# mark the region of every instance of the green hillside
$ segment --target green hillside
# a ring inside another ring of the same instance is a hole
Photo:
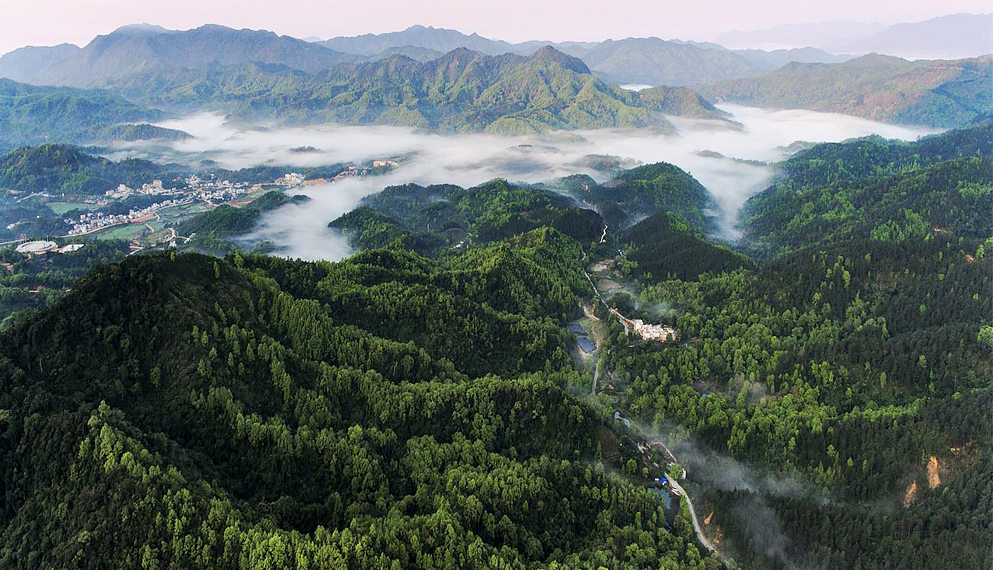
[[[183,222],[177,226],[177,230],[181,235],[202,234],[213,234],[219,237],[226,237],[234,234],[245,233],[253,229],[262,213],[275,209],[287,203],[304,203],[310,200],[304,195],[288,196],[278,191],[269,191],[246,206],[240,207],[235,207],[228,205],[221,205],[214,209],[197,215]]]
[[[129,141],[127,142],[150,140],[177,141],[189,139],[193,137],[187,133],[179,130],[165,128],[147,124],[126,124],[112,126],[101,130],[98,136],[110,140]]]
[[[116,566],[297,568],[304,563],[318,567],[469,567],[545,565],[591,568],[612,561],[630,568],[657,568],[659,554],[679,566],[701,560],[686,520],[666,531],[660,498],[587,463],[597,453],[595,433],[608,427],[594,410],[562,389],[575,375],[566,370],[555,328],[480,305],[484,273],[460,270],[446,278],[444,268],[407,254],[373,252],[340,264],[310,264],[266,258],[218,260],[200,256],[140,256],[93,271],[59,304],[5,333],[0,364],[2,422],[0,476],[4,481],[0,559],[7,568],[68,565],[87,559]]]
[[[911,237],[924,238],[954,227],[959,235],[983,238],[991,235],[988,213],[993,207],[992,125],[987,125],[959,130],[909,143],[872,137],[837,144],[821,145],[798,153],[781,165],[783,175],[770,188],[748,200],[742,214],[746,244],[766,256],[848,239],[871,239],[885,241],[899,241]]]
[[[545,226],[553,228],[584,244],[599,241],[604,234],[604,226],[624,227],[644,217],[670,211],[693,221],[687,231],[694,235],[712,227],[705,213],[713,202],[710,193],[688,174],[673,165],[660,163],[619,172],[616,178],[600,186],[585,175],[534,186],[515,185],[499,179],[468,189],[452,185],[436,185],[425,187],[413,184],[390,187],[362,199],[360,207],[331,222],[328,227],[344,230],[353,245],[363,249],[381,247],[396,241],[424,255],[433,255],[450,248],[492,243]],[[636,241],[644,236],[631,232]]]
[[[423,63],[401,56],[394,56],[381,61],[334,67],[325,74],[319,74],[296,92],[276,94],[258,93],[233,113],[243,120],[276,119],[289,123],[334,122],[349,124],[387,124],[428,128],[451,132],[483,131],[507,134],[525,134],[560,128],[650,127],[671,128],[662,113],[679,114],[720,119],[724,116],[705,102],[686,95],[668,98],[653,97],[643,102],[637,94],[604,83],[592,76],[582,61],[547,46],[528,57],[511,55],[489,56],[459,48],[440,58]]]
[[[724,246],[708,241],[700,232],[692,230],[687,223],[672,211],[652,215],[626,230],[620,240],[631,249],[625,255],[626,260],[635,264],[631,271],[631,276],[643,282],[649,282],[673,279],[693,281],[706,272],[717,274],[733,271],[740,268],[753,268],[755,263],[751,259]]]
[[[531,188],[498,180],[467,190],[452,185],[390,187],[334,223],[357,236],[363,251],[338,264],[236,254],[223,259],[174,252],[136,256],[95,268],[50,307],[15,314],[0,327],[0,566],[14,568],[79,566],[217,568],[487,568],[784,568],[986,568],[992,473],[989,407],[993,396],[991,230],[977,223],[990,208],[988,131],[964,129],[906,144],[872,138],[812,147],[784,163],[774,186],[751,202],[745,228],[762,264],[705,239],[707,191],[678,168],[663,163],[628,170],[603,186],[582,175]],[[658,453],[638,451],[658,432],[690,473],[684,487],[720,553],[714,556],[696,540],[683,499],[669,508],[649,487],[661,471]],[[641,339],[594,297],[589,278],[634,294],[621,310],[678,331],[669,343]],[[580,321],[596,353],[582,358],[564,325]],[[609,419],[614,409],[636,421],[631,431]],[[600,382],[589,397],[595,367]]]
[[[656,38],[628,38],[621,40],[607,40],[582,53],[581,58],[600,76],[610,82],[674,86],[686,86],[731,78],[746,77],[762,73],[765,69],[754,65],[740,55],[727,50],[707,49],[691,44],[666,41]]]
[[[159,165],[142,159],[127,159],[116,162],[86,154],[75,147],[57,144],[46,144],[38,147],[23,147],[0,157],[0,187],[24,191],[42,191],[80,195],[87,194],[102,194],[108,190],[114,189],[121,183],[135,188],[154,179],[161,179],[164,186],[169,187],[184,183],[180,178],[189,174],[187,169],[179,165]]]
[[[596,206],[608,225],[614,227],[623,226],[635,219],[666,211],[675,212],[690,224],[697,231],[711,231],[712,220],[707,217],[706,211],[713,206],[713,198],[707,190],[689,174],[674,165],[666,163],[658,163],[642,166],[621,172],[612,180],[600,185],[584,182],[576,192],[581,199]]]
[[[962,126],[977,116],[993,111],[993,59],[989,56],[949,61],[909,60],[872,54],[838,64],[805,64],[791,63],[772,73],[751,78],[724,81],[696,87],[700,93],[711,100],[774,108],[799,109],[844,113],[884,122],[946,127]]]
[[[105,91],[33,86],[23,84],[0,78],[0,147],[13,147],[57,142],[78,143],[89,142],[103,138],[107,128],[120,123],[130,123],[159,119],[163,114],[159,111],[146,109]]]

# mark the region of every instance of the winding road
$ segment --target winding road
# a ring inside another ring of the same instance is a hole
[[[685,497],[690,515],[693,527],[697,537],[703,546],[715,554],[720,558],[726,562],[724,558],[703,532],[703,528],[700,523],[690,496],[675,478],[669,477],[667,480],[680,496]],[[674,462],[678,462],[675,455],[671,451],[661,440],[656,438],[645,443],[650,447],[661,447],[672,458]]]
[[[710,540],[704,533],[690,496],[682,486],[671,476],[668,480],[672,487],[681,497],[685,497],[693,528],[699,542],[708,550],[714,554],[727,565],[727,560],[716,548]],[[660,438],[654,438],[646,442],[647,447],[661,447],[672,459],[674,463],[678,463],[676,457]],[[617,309],[611,308],[610,312],[617,316],[624,327],[626,335],[635,323],[624,317]],[[583,272],[589,282],[595,298],[604,301],[591,276],[584,266]],[[595,395],[600,372],[600,366],[598,362],[592,385],[591,395]],[[584,311],[591,320],[600,320],[593,314],[592,305],[588,308],[584,303],[583,307]],[[600,243],[605,243],[607,228],[605,224],[603,236]],[[581,261],[585,264],[587,257],[585,251]],[[599,352],[599,344],[595,352]]]

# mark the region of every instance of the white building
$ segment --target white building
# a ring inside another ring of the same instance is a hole
[[[648,324],[644,323],[641,319],[633,319],[634,331],[647,340],[655,340],[664,342],[668,340],[670,335],[673,341],[677,339],[677,334],[674,328],[662,325]]]

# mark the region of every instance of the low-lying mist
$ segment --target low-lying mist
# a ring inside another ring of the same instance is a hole
[[[889,125],[842,115],[803,111],[774,111],[738,106],[722,105],[743,128],[728,128],[724,122],[671,118],[679,132],[669,135],[651,130],[605,130],[555,133],[529,137],[511,137],[476,134],[444,135],[420,132],[406,128],[382,126],[334,126],[241,130],[226,124],[220,115],[206,114],[160,123],[164,127],[184,130],[195,138],[162,145],[121,149],[118,154],[181,162],[200,167],[205,159],[230,169],[266,164],[306,167],[405,156],[401,165],[386,175],[351,178],[332,184],[297,190],[313,199],[305,205],[288,205],[265,216],[250,239],[272,241],[284,255],[306,259],[338,260],[352,253],[342,236],[327,228],[327,223],[355,207],[362,197],[390,185],[411,182],[422,184],[451,183],[467,187],[498,177],[520,182],[538,182],[581,172],[603,182],[608,175],[590,169],[582,159],[590,154],[616,156],[641,163],[670,162],[689,172],[712,193],[721,211],[721,229],[726,239],[738,239],[737,216],[746,199],[768,186],[774,170],[765,164],[781,160],[789,154],[782,148],[796,141],[829,142],[873,134],[910,141],[935,130]],[[314,147],[306,152],[293,151],[302,147]]]

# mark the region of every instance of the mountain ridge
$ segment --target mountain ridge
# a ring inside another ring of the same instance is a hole
[[[847,114],[884,122],[926,125],[934,127],[953,127],[961,125],[993,109],[993,57],[987,56],[959,60],[909,61],[892,56],[871,54],[839,64],[791,63],[772,73],[758,77],[724,81],[693,87],[710,100],[785,109],[806,109]]]

